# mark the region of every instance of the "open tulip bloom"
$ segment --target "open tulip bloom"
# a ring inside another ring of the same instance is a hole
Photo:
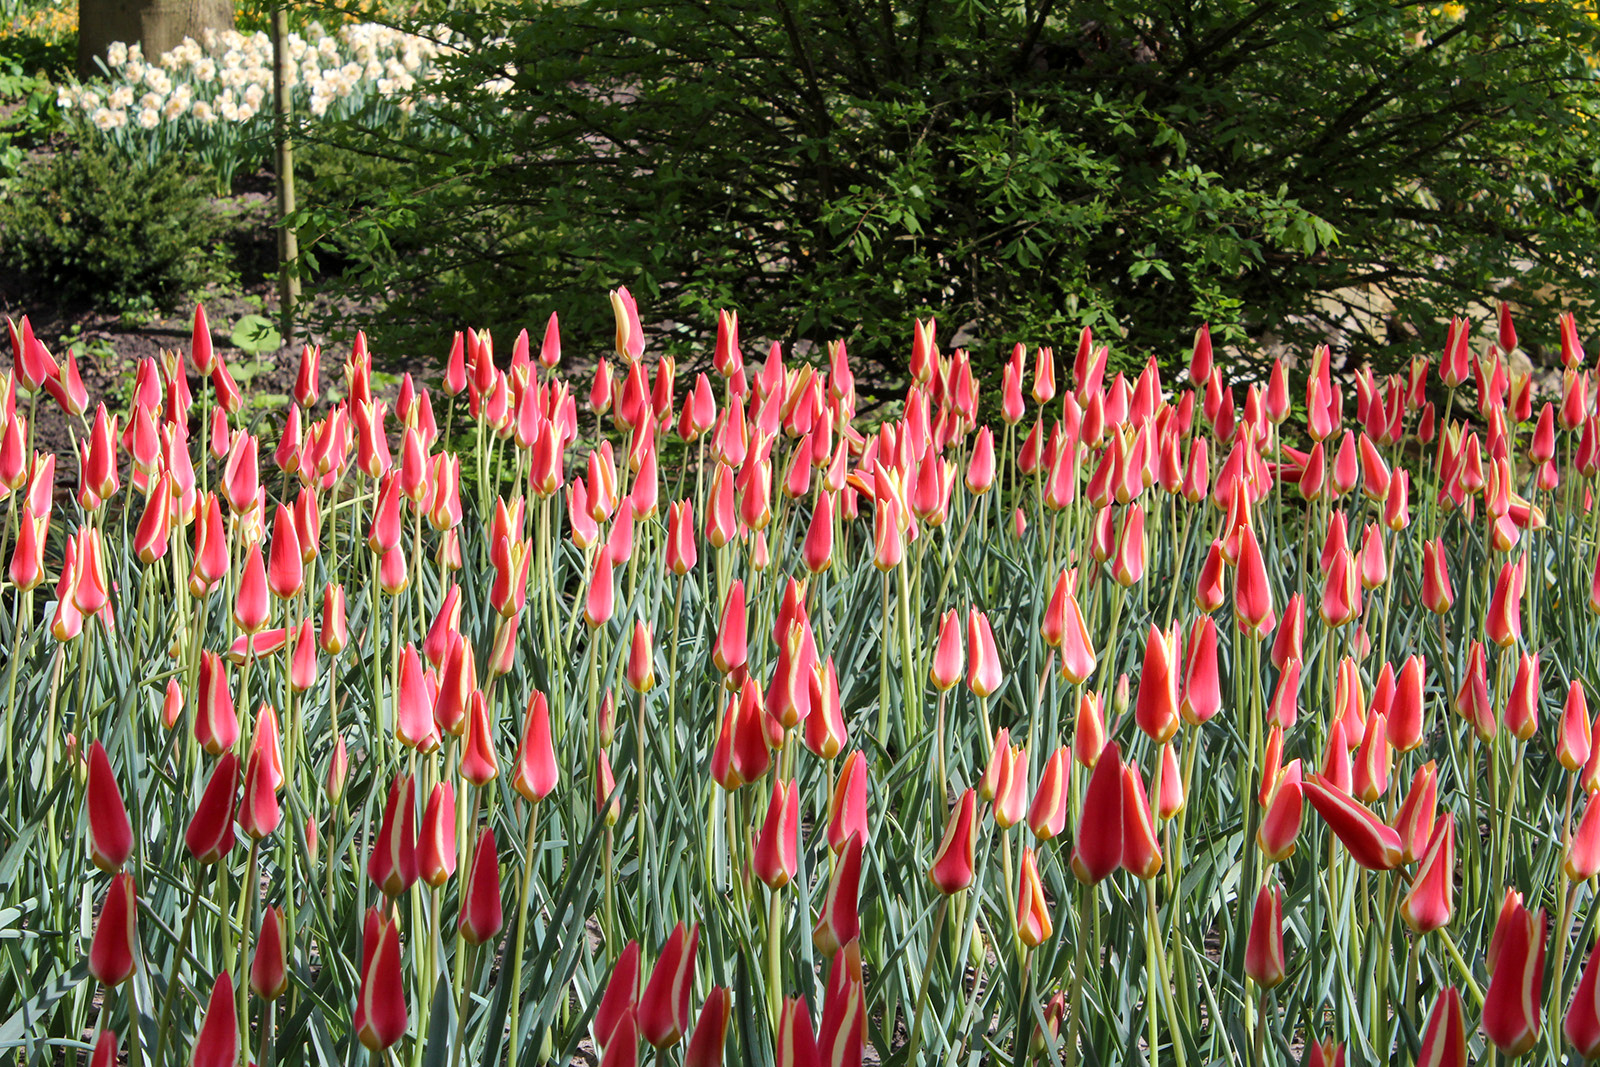
[[[292,394],[261,404],[199,310],[188,347],[140,363],[130,390],[103,398],[21,318],[0,376],[0,470],[6,699],[0,721],[0,915],[20,1010],[0,1009],[12,1044],[66,1043],[104,1065],[124,1054],[152,1067],[324,1061],[684,1064],[1039,1063],[1116,1065],[1272,1062],[1301,1047],[1312,1064],[1600,1059],[1595,880],[1600,876],[1600,751],[1590,710],[1600,644],[1599,416],[1579,318],[1512,324],[1513,308],[1422,329],[1431,354],[1392,360],[1317,347],[1262,366],[1203,326],[1171,353],[1129,352],[1088,328],[995,353],[930,319],[855,347],[899,355],[865,379],[896,398],[866,413],[845,341],[791,347],[719,313],[715,348],[685,349],[650,286],[630,282],[597,301],[603,333],[562,338],[567,308],[511,335],[462,328],[433,372],[390,378],[381,345],[305,347]],[[58,461],[38,432],[40,402],[78,419],[82,449]],[[1525,375],[1511,347],[1562,354],[1562,375]]]

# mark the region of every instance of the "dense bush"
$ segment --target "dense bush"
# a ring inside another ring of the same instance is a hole
[[[1230,0],[1122,6],[1082,0],[1025,4],[801,0],[759,9],[728,1],[625,0],[542,5],[488,2],[448,15],[457,39],[468,42],[439,91],[453,103],[457,133],[399,142],[384,130],[360,133],[363,146],[420,162],[414,185],[385,190],[391,209],[363,219],[374,256],[345,283],[366,296],[400,295],[385,321],[428,328],[454,318],[506,327],[593,304],[578,295],[625,278],[659,321],[672,318],[679,349],[702,345],[717,305],[741,306],[748,333],[795,338],[887,338],[909,315],[939,309],[943,325],[995,352],[1085,324],[1162,355],[1201,318],[1225,341],[1326,339],[1348,350],[1411,342],[1433,307],[1458,307],[1516,279],[1502,295],[1531,304],[1593,292],[1583,275],[1594,234],[1589,121],[1595,110],[1596,25],[1578,5],[1495,2],[1467,6],[1309,0],[1282,6]],[[317,230],[347,224],[342,207],[307,199]],[[387,255],[391,243],[444,234],[418,255]],[[510,76],[509,94],[482,89]]]
[[[0,248],[30,284],[119,309],[170,307],[205,286],[218,272],[217,240],[226,224],[183,158],[173,155],[154,164],[132,161],[105,146],[84,143],[28,165],[0,203]]]

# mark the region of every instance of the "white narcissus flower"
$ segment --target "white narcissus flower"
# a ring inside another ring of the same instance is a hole
[[[153,108],[145,107],[140,110],[138,120],[140,127],[147,130],[156,128],[160,121],[160,115],[158,111]]]
[[[91,119],[96,128],[103,132],[113,129],[116,124],[111,110],[101,106],[92,114]]]

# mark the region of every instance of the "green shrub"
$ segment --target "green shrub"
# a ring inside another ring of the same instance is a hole
[[[31,288],[46,288],[111,309],[170,308],[202,288],[224,263],[226,256],[218,242],[226,224],[207,194],[205,183],[180,158],[169,158],[155,165],[130,160],[107,146],[75,145],[51,157],[30,162],[0,204],[0,247]]]

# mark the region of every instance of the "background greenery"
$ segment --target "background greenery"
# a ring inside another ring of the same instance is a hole
[[[1492,2],[1467,6],[1342,0],[1204,0],[1161,3],[789,0],[756,8],[723,0],[629,0],[535,5],[485,0],[468,4],[293,5],[295,22],[359,17],[416,29],[441,24],[464,39],[428,123],[301,122],[300,224],[316,331],[333,339],[354,331],[354,309],[387,347],[430,353],[462,323],[513,332],[556,311],[579,337],[604,337],[610,313],[592,292],[624,282],[638,292],[660,349],[703,353],[718,306],[739,308],[747,338],[851,340],[852,352],[892,368],[903,365],[907,319],[937,314],[942,335],[994,360],[1016,341],[1070,345],[1082,324],[1114,342],[1116,360],[1178,359],[1196,320],[1247,356],[1276,341],[1298,350],[1330,338],[1339,352],[1388,364],[1439,343],[1437,321],[1494,291],[1521,306],[1586,306],[1595,291],[1587,260],[1594,241],[1597,22],[1592,3]],[[0,87],[29,123],[0,130],[0,176],[25,186],[53,179],[22,165],[62,131],[37,115],[72,31],[43,16],[70,4],[20,5]],[[8,221],[5,240],[39,241]],[[261,10],[246,7],[240,25],[261,23]],[[1534,353],[1554,338],[1524,337]]]
[[[1589,299],[1587,260],[1593,237],[1596,25],[1590,7],[1568,3],[1400,4],[1342,0],[1105,3],[792,0],[758,7],[723,1],[628,0],[536,6],[493,2],[441,14],[473,43],[444,89],[461,135],[401,143],[367,131],[329,129],[321,135],[395,161],[395,178],[353,223],[343,204],[308,196],[307,231],[339,233],[356,260],[328,284],[346,293],[391,297],[389,323],[427,332],[470,322],[509,327],[537,321],[553,307],[585,332],[603,332],[608,311],[588,294],[627,281],[676,347],[703,349],[717,306],[739,307],[747,335],[857,341],[855,352],[897,363],[910,315],[932,313],[994,358],[1014,341],[1067,343],[1081,324],[1120,338],[1131,357],[1177,356],[1198,319],[1227,341],[1319,341],[1338,328],[1346,346],[1411,345],[1421,327],[1497,286],[1518,302]],[[1395,304],[1391,314],[1355,315],[1377,289]],[[477,87],[504,74],[516,81],[507,97]]]

